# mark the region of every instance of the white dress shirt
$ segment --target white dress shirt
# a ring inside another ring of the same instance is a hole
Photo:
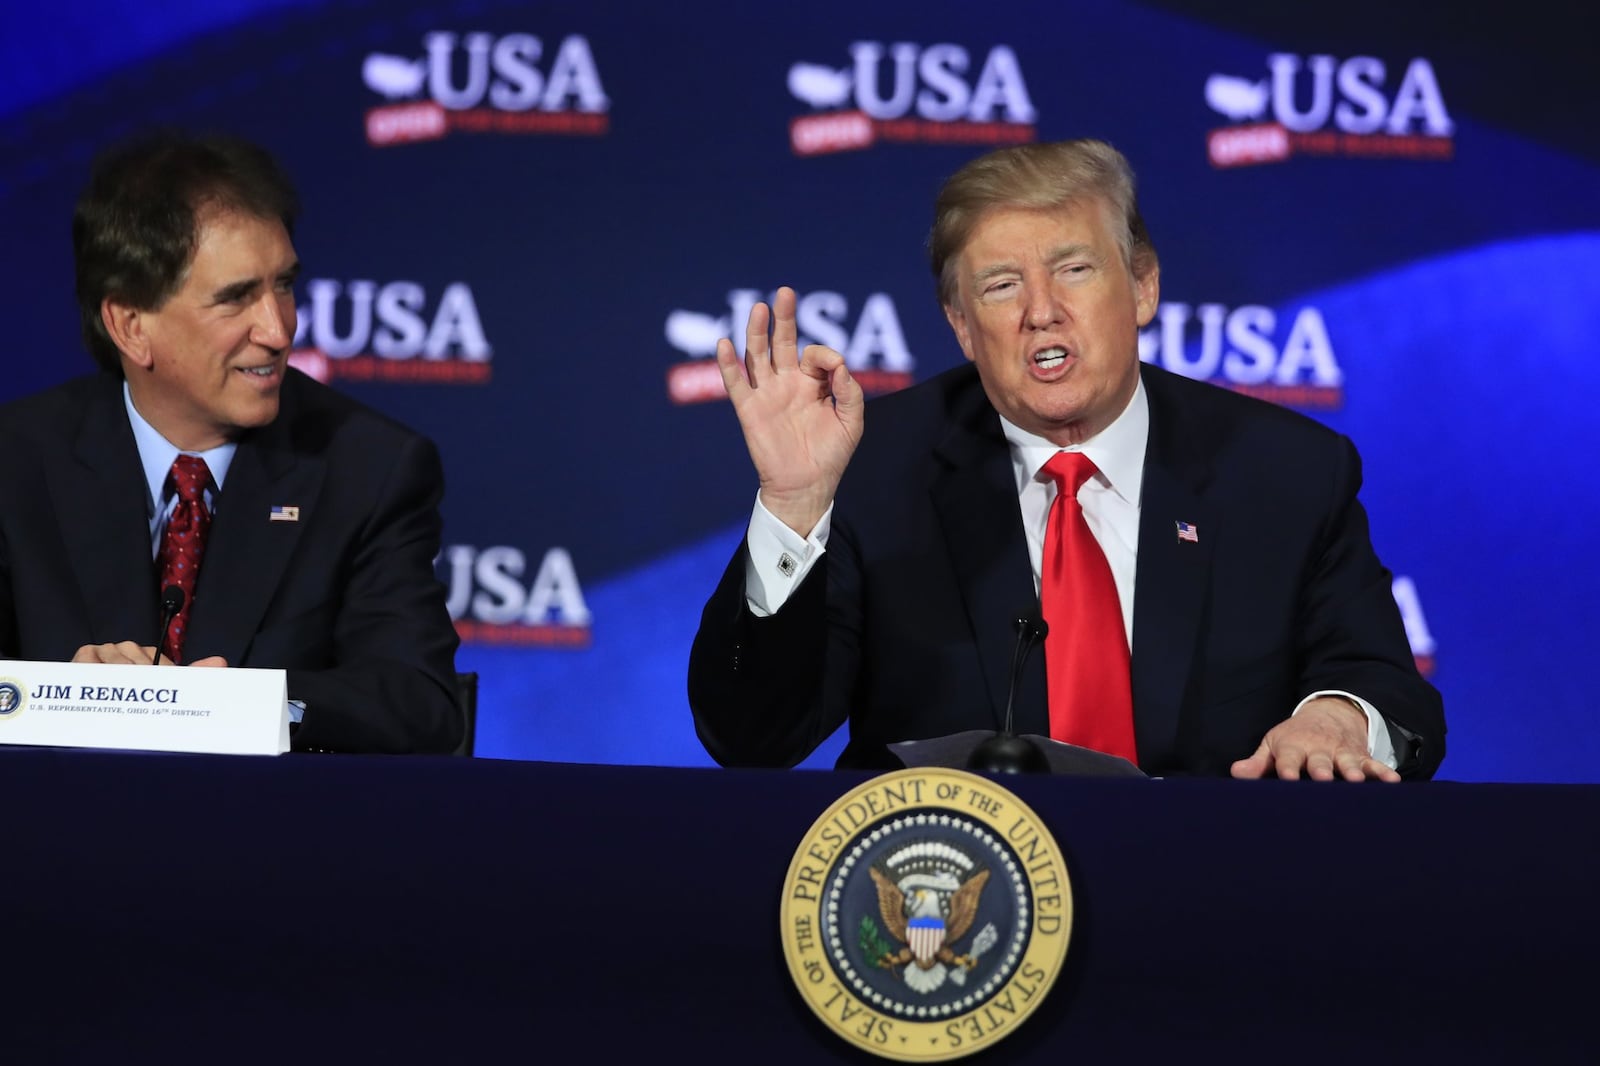
[[[220,492],[238,445],[228,442],[207,451],[186,453],[168,440],[144,419],[134,406],[128,384],[124,380],[123,393],[125,405],[146,480],[147,494],[146,501],[152,541],[151,556],[154,561],[167,524],[178,502],[178,494],[167,489],[167,480],[174,462],[179,454],[196,455],[206,462],[214,488],[207,486],[203,497],[208,511],[214,517],[216,513],[216,494]]]

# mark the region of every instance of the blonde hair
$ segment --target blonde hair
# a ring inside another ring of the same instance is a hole
[[[1125,157],[1108,143],[1093,138],[1047,143],[1027,144],[994,151],[969,162],[946,181],[937,199],[935,219],[928,241],[930,260],[942,306],[953,302],[956,292],[956,260],[986,212],[996,208],[1051,209],[1098,199],[1108,208],[1125,264],[1133,277],[1144,277],[1158,260],[1137,207],[1134,175]]]

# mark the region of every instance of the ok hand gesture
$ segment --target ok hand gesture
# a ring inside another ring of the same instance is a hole
[[[803,354],[797,352],[796,295],[790,287],[779,288],[771,312],[773,337],[768,342],[769,307],[758,302],[751,311],[747,325],[745,364],[741,367],[732,342],[725,338],[718,342],[716,357],[726,390],[731,398],[760,481],[760,498],[766,509],[801,536],[806,537],[831,504],[839,481],[863,433],[864,396],[861,387],[850,375],[841,354],[822,345],[808,345]]]

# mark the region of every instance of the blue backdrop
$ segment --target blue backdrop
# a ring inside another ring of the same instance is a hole
[[[1144,358],[1303,410],[1353,437],[1367,462],[1365,498],[1418,658],[1444,693],[1451,732],[1444,778],[1599,781],[1600,744],[1580,671],[1593,641],[1596,420],[1583,411],[1600,380],[1587,344],[1600,330],[1600,76],[1587,53],[1596,26],[1556,4],[1523,2],[1512,25],[1499,4],[1326,4],[1018,0],[1001,18],[982,4],[816,2],[782,9],[739,4],[352,2],[237,0],[182,6],[69,0],[10,11],[0,53],[0,226],[12,336],[2,399],[87,371],[71,297],[70,212],[95,149],[152,123],[233,132],[268,144],[303,191],[297,364],[436,438],[447,465],[446,546],[438,566],[465,641],[457,665],[481,672],[479,755],[525,759],[703,765],[684,697],[684,665],[700,606],[741,535],[756,486],[709,356],[717,335],[739,335],[748,305],[785,283],[800,291],[803,333],[841,349],[876,392],[924,379],[961,359],[935,302],[922,251],[935,190],[960,163],[993,145],[1091,135],[1117,143],[1140,172],[1143,208],[1163,263],[1163,310],[1141,340]],[[830,765],[837,739],[811,761]]]

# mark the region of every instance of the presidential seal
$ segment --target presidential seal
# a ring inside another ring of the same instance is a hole
[[[1040,1004],[1062,968],[1072,921],[1070,883],[1059,849],[1041,820],[1013,794],[984,777],[951,769],[923,768],[900,771],[873,779],[842,797],[816,821],[796,852],[786,878],[780,918],[786,961],[802,996],[824,1022],[847,1041],[876,1055],[904,1061],[940,1061],[978,1052],[1016,1029]]]
[[[22,711],[26,703],[26,692],[19,681],[8,678],[0,678],[0,720],[13,717]]]

